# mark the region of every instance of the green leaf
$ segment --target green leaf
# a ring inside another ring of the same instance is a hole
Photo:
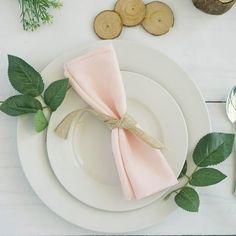
[[[31,113],[35,113],[39,110],[42,109],[42,106],[40,102],[36,99],[30,96],[26,95],[17,95],[12,97],[11,97],[6,100],[2,103],[0,107],[0,111],[1,111],[11,116],[18,116],[24,114]]]
[[[189,183],[194,186],[207,186],[216,184],[220,182],[227,177],[227,176],[223,174],[223,173],[216,169],[212,168],[203,168],[201,169],[200,169],[193,174],[191,179]]]
[[[231,154],[233,146],[234,140],[234,135],[232,134],[218,133],[211,133],[206,135],[198,142],[198,143],[193,153],[193,159],[196,165],[200,167],[205,167],[218,164],[219,163],[225,160]]]
[[[187,172],[187,161],[185,161],[184,165],[179,176],[178,175],[178,179],[179,179],[185,176]]]
[[[67,80],[69,79],[61,79],[63,80],[58,80],[50,84],[48,88],[46,90],[44,94],[44,98],[45,102],[50,108],[53,112],[54,111],[60,106],[64,99],[67,91],[69,81]]]
[[[192,188],[190,187],[183,187],[180,192],[175,196],[175,201],[177,205],[187,211],[194,212],[198,212],[200,200],[199,199],[198,193]]]
[[[9,79],[13,87],[19,92],[23,94],[28,95],[35,97],[40,95],[43,92],[44,88],[44,84],[41,75],[31,66],[19,57],[8,55],[8,63],[9,61],[8,73]]]
[[[39,132],[40,132],[47,128],[48,124],[48,122],[42,110],[38,110],[34,117],[34,126],[36,131]]]

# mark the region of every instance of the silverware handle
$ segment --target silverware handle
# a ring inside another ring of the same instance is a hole
[[[233,185],[233,189],[235,196],[236,194],[236,139],[235,137],[234,144],[232,153],[233,163],[234,168],[233,173],[233,181],[234,181]],[[236,134],[236,122],[234,122],[233,125],[233,129],[235,136]]]

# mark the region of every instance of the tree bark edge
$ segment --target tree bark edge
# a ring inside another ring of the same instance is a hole
[[[200,10],[201,10],[206,13],[215,15],[219,15],[223,14],[229,10],[235,4],[236,0],[233,0],[229,2],[225,3],[224,3],[219,0],[192,0],[194,5]]]

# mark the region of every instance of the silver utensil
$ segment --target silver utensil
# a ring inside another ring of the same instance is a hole
[[[236,130],[236,85],[235,88],[234,86],[228,96],[226,103],[226,112],[229,120],[230,120],[234,127],[235,132]],[[235,180],[234,193],[236,196],[236,174],[234,180]]]

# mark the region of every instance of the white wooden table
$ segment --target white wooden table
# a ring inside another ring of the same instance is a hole
[[[236,7],[223,16],[213,16],[202,13],[193,6],[190,0],[163,0],[172,7],[175,15],[175,26],[171,32],[161,37],[155,37],[148,34],[140,27],[124,29],[120,39],[142,42],[147,45],[160,50],[172,58],[193,78],[200,88],[208,105],[214,131],[234,132],[225,115],[225,100],[229,91],[236,81]],[[39,70],[46,66],[53,58],[69,49],[87,41],[98,40],[93,32],[92,25],[93,18],[100,10],[113,8],[115,0],[65,0],[63,8],[59,11],[54,12],[55,18],[53,25],[44,27],[33,33],[23,31],[19,22],[19,10],[17,0],[0,0],[0,101],[15,93],[7,80],[7,64],[6,55],[11,54],[21,56],[31,63]],[[16,141],[16,120],[1,113],[0,118],[0,235],[87,235],[96,233],[75,226],[63,220],[44,205],[31,188],[22,170],[17,152]],[[234,162],[235,156],[231,157],[218,167],[229,177],[221,183],[215,186],[199,189],[201,200],[200,212],[196,214],[188,213],[180,209],[168,217],[158,226],[135,233],[136,234],[157,234],[161,235],[182,234],[236,234],[236,197],[232,194]]]

